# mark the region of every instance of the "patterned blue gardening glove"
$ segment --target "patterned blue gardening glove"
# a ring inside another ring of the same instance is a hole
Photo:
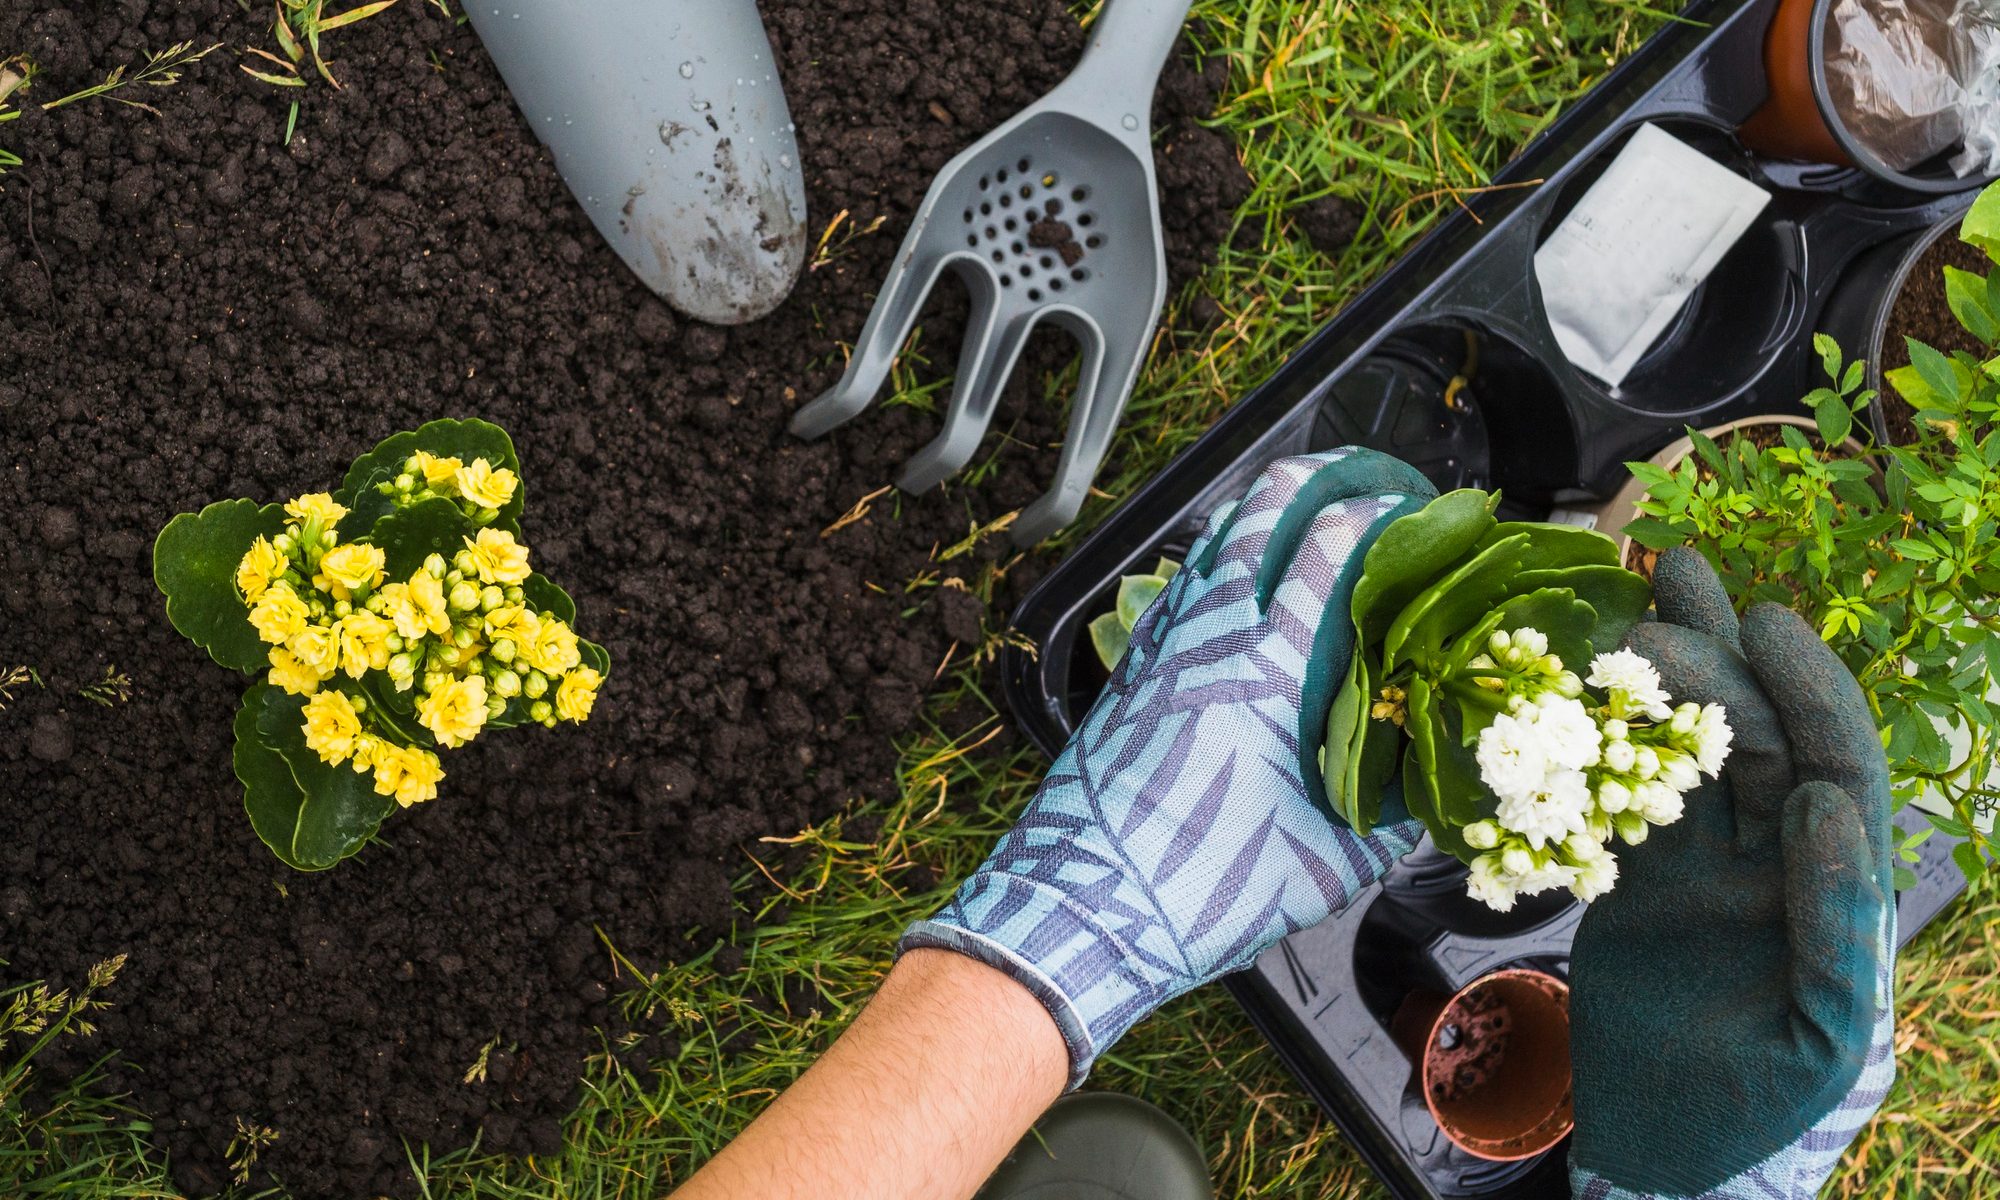
[[[1165,1001],[1246,964],[1276,939],[1328,917],[1413,847],[1420,831],[1414,821],[1385,822],[1374,836],[1362,838],[1327,815],[1316,761],[1331,703],[1351,653],[1350,597],[1366,550],[1389,522],[1420,507],[1436,493],[1416,470],[1370,450],[1352,448],[1273,462],[1241,501],[1218,512],[1167,587],[1135,625],[1125,658],[1017,823],[935,918],[912,925],[900,947],[957,950],[1010,974],[1045,1004],[1069,1046],[1071,1088],[1081,1083],[1098,1054]]]
[[[1716,576],[1697,553],[1679,548],[1661,556],[1653,578],[1660,621],[1635,627],[1627,643],[1655,663],[1675,699],[1725,704],[1736,741],[1721,778],[1689,794],[1684,817],[1623,857],[1623,878],[1582,919],[1571,955],[1575,1124],[1571,1156],[1572,1193],[1579,1200],[1811,1200],[1894,1082],[1892,980],[1895,933],[1890,776],[1866,699],[1842,663],[1794,613],[1760,604],[1739,622]]]

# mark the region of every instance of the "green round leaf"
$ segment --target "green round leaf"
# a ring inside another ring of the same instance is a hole
[[[1355,586],[1351,606],[1360,645],[1379,644],[1398,614],[1432,581],[1466,554],[1495,524],[1492,512],[1497,496],[1475,489],[1460,489],[1441,496],[1421,510],[1390,523],[1364,557],[1363,574]]]
[[[1405,659],[1434,655],[1447,639],[1483,617],[1507,593],[1530,541],[1528,534],[1518,533],[1490,543],[1417,595],[1393,620],[1383,641],[1385,674],[1392,674]]]
[[[285,863],[301,870],[322,870],[357,852],[370,840],[395,804],[392,798],[375,794],[371,774],[354,772],[348,764],[326,764],[303,742],[304,698],[261,683],[248,691],[235,725],[237,773],[245,785],[245,806],[257,833]]]
[[[551,612],[556,618],[573,627],[576,619],[576,607],[574,601],[565,590],[540,573],[533,573],[521,584],[526,603],[538,613]]]
[[[1468,864],[1479,853],[1464,841],[1463,827],[1490,814],[1495,802],[1479,778],[1473,752],[1464,746],[1446,705],[1435,703],[1427,683],[1420,677],[1412,681],[1406,725],[1411,740],[1404,764],[1404,798],[1411,812],[1431,834],[1437,847]]]
[[[1505,522],[1495,526],[1486,539],[1487,545],[1518,534],[1527,535],[1528,543],[1522,554],[1522,570],[1541,570],[1590,565],[1617,566],[1620,561],[1615,541],[1604,533],[1574,525],[1540,522]]]
[[[1118,618],[1128,631],[1135,627],[1140,618],[1167,584],[1167,579],[1157,575],[1130,575],[1121,578],[1116,599],[1116,611]]]
[[[196,513],[183,513],[173,518],[161,532],[154,547],[154,578],[166,601],[168,617],[175,629],[208,651],[219,664],[242,672],[257,672],[268,666],[268,650],[249,623],[247,608],[234,583],[239,562],[257,536],[274,536],[282,531],[285,516],[281,507],[237,498],[215,503]]]
[[[1566,668],[1581,676],[1588,673],[1597,621],[1596,614],[1590,605],[1579,600],[1575,591],[1565,587],[1541,589],[1509,598],[1495,609],[1499,620],[1494,627],[1510,631],[1532,627],[1548,637],[1549,652],[1560,658]]]
[[[443,419],[427,423],[416,430],[397,433],[354,462],[334,498],[351,509],[339,526],[343,538],[350,541],[362,536],[396,505],[377,490],[377,485],[396,479],[408,458],[419,449],[440,457],[456,457],[467,463],[483,457],[496,467],[504,467],[520,475],[520,463],[510,437],[501,427],[479,419]],[[494,525],[519,535],[526,486],[518,485],[509,503],[500,510]]]
[[[1332,814],[1364,837],[1371,831],[1374,815],[1362,798],[1350,788],[1350,766],[1358,756],[1368,718],[1369,696],[1364,654],[1356,653],[1351,656],[1348,672],[1330,707],[1319,758],[1325,805]]]
[[[1125,653],[1129,644],[1130,631],[1115,611],[1101,614],[1089,623],[1088,630],[1094,650],[1107,671],[1114,671]]]
[[[440,553],[448,564],[465,546],[465,539],[475,534],[478,528],[453,501],[440,497],[429,497],[411,506],[393,511],[382,517],[367,535],[367,541],[384,551],[387,574],[389,581],[406,580],[420,568],[431,553]]]
[[[2000,262],[2000,182],[1985,188],[1968,211],[1961,224],[1960,235],[1963,240],[1980,248],[1996,262]]]
[[[1592,609],[1595,620],[1586,637],[1591,654],[1613,650],[1633,625],[1641,619],[1652,603],[1652,586],[1642,577],[1621,567],[1593,565],[1546,571],[1523,571],[1518,580],[1519,589],[1566,588]],[[1576,662],[1564,656],[1564,665],[1580,675],[1588,673],[1588,657]]]
[[[235,774],[244,787],[244,805],[254,831],[285,864],[299,870],[314,870],[322,867],[297,860],[291,850],[290,827],[305,798],[283,757],[260,739],[256,727],[270,685],[259,683],[247,690],[233,723],[234,738],[233,761]]]

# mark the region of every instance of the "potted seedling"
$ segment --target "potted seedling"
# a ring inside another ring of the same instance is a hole
[[[1350,605],[1356,644],[1332,703],[1315,780],[1330,815],[1366,835],[1380,821],[1383,792],[1400,770],[1404,800],[1438,849],[1463,863],[1466,893],[1495,910],[1510,911],[1518,898],[1562,887],[1587,901],[1614,887],[1618,873],[1613,843],[1640,844],[1651,827],[1679,819],[1683,793],[1720,769],[1732,735],[1719,705],[1673,704],[1652,664],[1617,645],[1652,602],[1647,580],[1621,567],[1611,538],[1569,525],[1498,521],[1494,493],[1461,488],[1390,524],[1366,554]],[[1163,561],[1153,574],[1123,580],[1117,609],[1093,622],[1093,642],[1106,658],[1175,572]]]
[[[1767,599],[1787,604],[1809,619],[1858,679],[1879,723],[1899,798],[1923,798],[1930,825],[1910,836],[1912,845],[1938,829],[1964,840],[1952,853],[1968,878],[1977,878],[1992,858],[1991,826],[2000,778],[1995,729],[1996,664],[2000,664],[2000,351],[2000,184],[1981,195],[1962,220],[1961,236],[1985,258],[1982,272],[1949,267],[1940,290],[1962,334],[1947,351],[1910,337],[1905,344],[1909,364],[1884,372],[1888,387],[1913,413],[1907,433],[1868,432],[1867,462],[1836,457],[1794,433],[1774,447],[1696,445],[1710,474],[1703,480],[1689,464],[1672,473],[1636,464],[1648,491],[1629,533],[1650,548],[1691,543],[1712,561],[1739,606]],[[1874,398],[1854,363],[1842,363],[1838,347],[1822,339],[1823,366],[1834,383],[1806,397],[1826,443],[1843,441]]]
[[[446,420],[394,435],[354,462],[337,491],[303,495],[281,505],[229,499],[170,520],[155,543],[154,568],[171,623],[223,666],[255,676],[234,721],[234,764],[253,829],[281,860],[298,870],[322,870],[361,850],[391,811],[432,799],[444,775],[439,752],[463,746],[489,730],[587,719],[609,666],[604,650],[574,633],[575,604],[565,592],[531,567],[529,547],[520,540],[524,496],[515,449],[503,430],[486,422]]]
[[[1700,448],[1712,446],[1726,452],[1740,441],[1756,448],[1783,445],[1788,427],[1810,440],[1818,435],[1818,427],[1812,419],[1786,414],[1759,414],[1692,431],[1668,444],[1646,461],[1646,465],[1670,476],[1692,462],[1692,469],[1705,478],[1710,469]],[[1611,534],[1618,543],[1621,561],[1630,569],[1649,575],[1657,553],[1625,532],[1641,515],[1639,508],[1652,474],[1634,465],[1632,476],[1605,502],[1593,512],[1593,527]],[[1842,443],[1845,457],[1859,457],[1863,447],[1850,438]]]

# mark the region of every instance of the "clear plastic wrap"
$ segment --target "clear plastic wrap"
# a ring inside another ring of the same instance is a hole
[[[1829,97],[1852,137],[1893,170],[1909,170],[1957,146],[1951,165],[1960,177],[2000,170],[2000,0],[1838,0],[1829,9],[1824,63]]]

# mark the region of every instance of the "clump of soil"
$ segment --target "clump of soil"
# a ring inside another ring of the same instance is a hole
[[[1948,233],[1936,240],[1916,262],[1893,306],[1886,324],[1881,354],[1883,372],[1909,365],[1908,337],[1948,354],[1960,350],[1984,359],[1993,351],[1964,328],[1950,310],[1945,288],[1944,269],[1949,266],[1984,275],[1994,267],[1983,251]],[[1891,386],[1884,386],[1879,401],[1890,444],[1905,445],[1918,440],[1915,411]]]
[[[620,979],[593,926],[647,968],[728,933],[731,886],[764,834],[785,834],[894,783],[892,736],[909,725],[950,646],[980,637],[980,605],[949,587],[903,592],[943,544],[1039,495],[1054,467],[1059,415],[1029,399],[1074,350],[1059,338],[1032,345],[1003,403],[998,468],[981,484],[901,502],[821,536],[934,433],[934,419],[910,407],[874,411],[826,442],[802,444],[782,432],[792,410],[834,381],[929,179],[956,151],[1061,79],[1083,42],[1064,0],[767,0],[764,8],[798,128],[814,220],[887,221],[814,272],[770,319],[732,330],[683,321],[650,296],[594,234],[467,28],[407,3],[327,39],[343,89],[305,88],[297,135],[283,141],[289,95],[251,79],[221,50],[136,108],[90,101],[0,125],[0,143],[24,156],[0,196],[0,666],[32,664],[47,681],[0,712],[0,981],[78,981],[91,961],[130,954],[97,1038],[48,1062],[48,1080],[113,1047],[137,1067],[110,1079],[153,1118],[183,1188],[207,1194],[228,1180],[224,1152],[239,1118],[277,1130],[256,1177],[310,1199],[412,1193],[403,1143],[549,1152]],[[381,844],[327,874],[290,873],[253,836],[229,764],[230,719],[244,684],[171,631],[149,573],[150,540],[170,516],[227,496],[279,498],[332,485],[349,459],[386,435],[441,415],[481,415],[512,431],[532,494],[525,533],[539,561],[579,598],[581,631],[610,648],[614,672],[588,726],[490,739],[451,757],[441,799],[400,816]],[[184,40],[268,46],[269,14],[224,0],[0,9],[0,50],[49,47],[37,98],[59,95],[152,48]],[[1215,100],[1209,78],[1174,63],[1156,113],[1169,270],[1178,284],[1210,259],[1248,185],[1225,138],[1196,124]],[[924,314],[925,351],[947,364],[964,328],[963,295],[946,293]],[[132,678],[131,701],[103,708],[78,694],[114,666]],[[1007,549],[994,544],[941,570],[966,577]],[[672,1029],[649,1034],[627,1059],[672,1051]],[[485,1045],[497,1040],[484,1081],[463,1081]]]
[[[1073,267],[1085,257],[1085,247],[1077,241],[1070,225],[1053,217],[1042,219],[1029,228],[1028,243],[1035,248],[1054,250],[1061,258],[1065,266]]]
[[[1363,215],[1358,207],[1343,197],[1327,196],[1297,207],[1294,219],[1311,244],[1324,255],[1335,256],[1350,245],[1359,231]]]

